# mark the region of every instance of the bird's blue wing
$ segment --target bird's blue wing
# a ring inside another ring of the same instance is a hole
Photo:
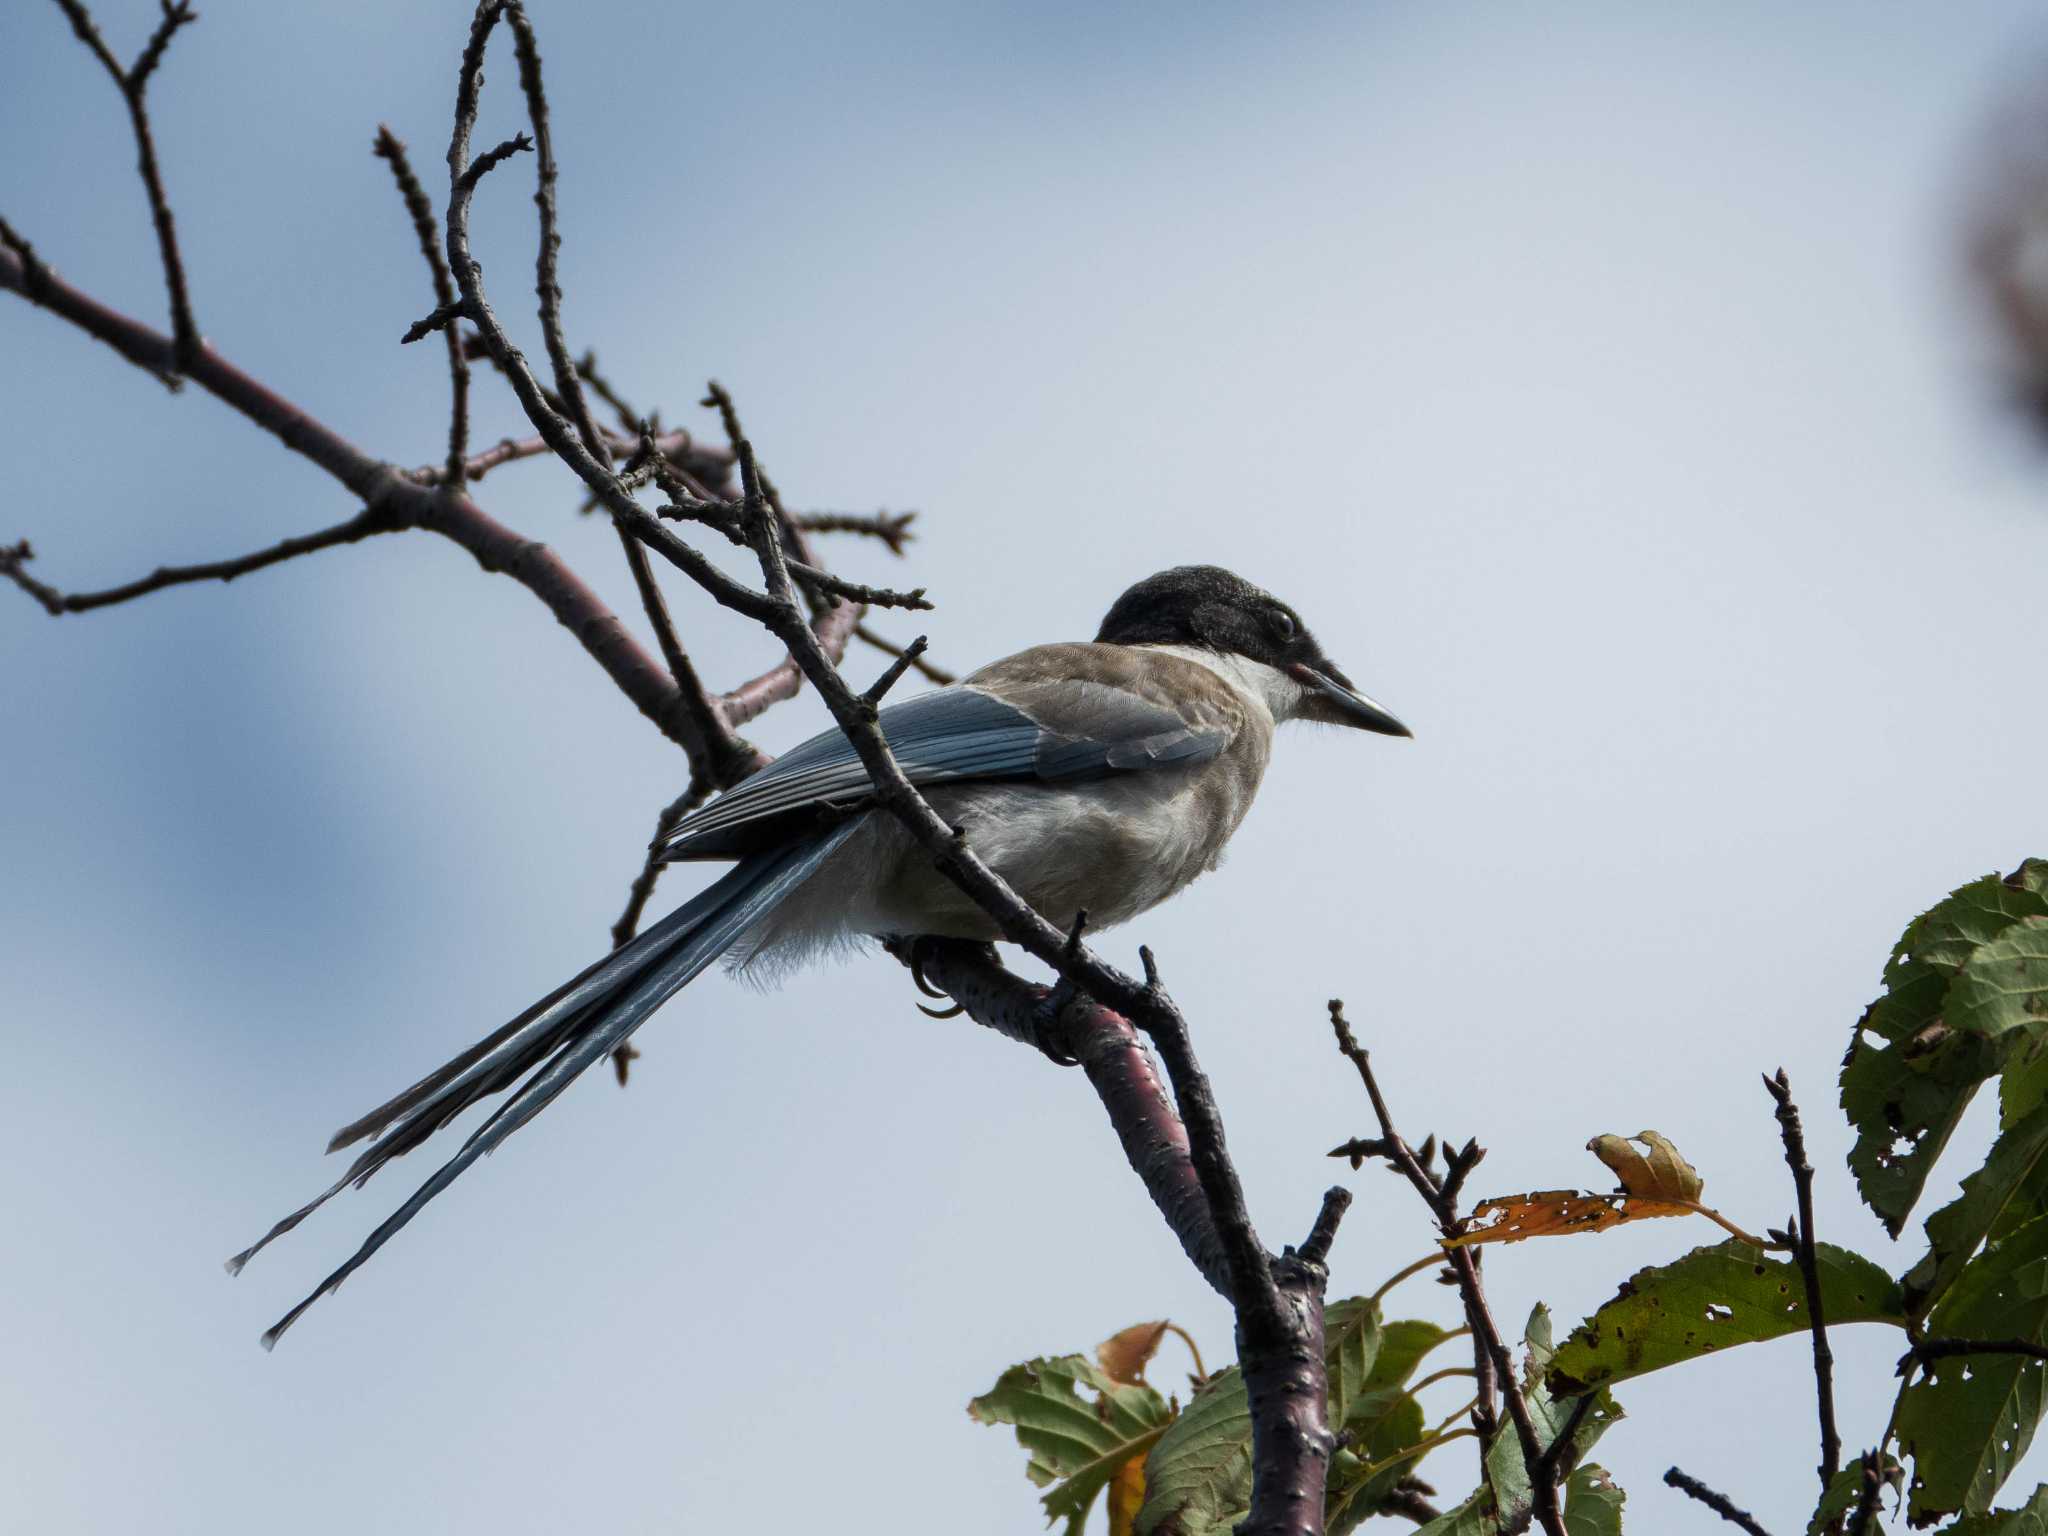
[[[1192,726],[1170,709],[1102,684],[1079,684],[1097,695],[1086,735],[1050,730],[1026,711],[972,686],[950,686],[880,710],[879,723],[896,761],[912,783],[921,786],[976,780],[1069,781],[1204,761],[1221,751],[1230,734],[1221,728]],[[681,823],[662,847],[665,860],[738,857],[780,839],[810,819],[844,812],[872,795],[871,779],[845,736],[834,729],[804,742]]]

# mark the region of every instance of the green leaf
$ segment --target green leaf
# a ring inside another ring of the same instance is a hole
[[[1907,1311],[1918,1317],[1949,1288],[1968,1260],[1988,1237],[2002,1236],[2043,1211],[2048,1195],[2048,1104],[2002,1134],[1978,1170],[1964,1178],[1958,1198],[1929,1217],[1925,1224],[1930,1251],[1903,1279]]]
[[[1962,967],[1974,950],[2022,918],[2048,916],[2048,862],[2029,859],[2009,878],[1990,873],[1957,889],[1909,925],[1894,950],[1885,972],[1886,985],[1895,989],[1917,964],[1951,976]]]
[[[1990,1036],[2018,1030],[2037,1038],[2048,1031],[2048,916],[2032,916],[2013,923],[2000,934],[1977,947],[1951,981],[1946,1006],[1946,1021],[1952,1029]]]
[[[1999,1489],[2032,1440],[2044,1407],[2044,1378],[2048,1365],[2017,1355],[1984,1354],[1935,1360],[1902,1394],[1896,1420],[1899,1446],[1915,1463],[1910,1498],[1912,1524],[1923,1525],[1950,1513],[1986,1514]],[[2019,1339],[2040,1343],[2048,1333],[2048,1216],[2030,1221],[1965,1265],[1953,1286],[1929,1314],[1926,1333],[1932,1338]]]
[[[1150,1451],[1146,1465],[1146,1498],[1137,1523],[1137,1536],[1224,1536],[1249,1513],[1251,1476],[1251,1417],[1246,1390],[1238,1367],[1232,1366],[1213,1376]]]
[[[1377,1303],[1368,1297],[1332,1301],[1325,1309],[1325,1360],[1329,1386],[1328,1421],[1332,1431],[1350,1429],[1355,1449],[1333,1458],[1330,1500],[1353,1525],[1373,1512],[1412,1462],[1360,1481],[1355,1474],[1421,1438],[1422,1410],[1399,1392],[1427,1351],[1444,1338],[1446,1330],[1416,1319],[1381,1324]],[[1234,1366],[1211,1379],[1153,1448],[1146,1465],[1146,1500],[1137,1525],[1138,1536],[1205,1536],[1226,1532],[1249,1511],[1251,1477],[1250,1411],[1240,1372]],[[1340,1475],[1345,1468],[1355,1475],[1347,1484]]]
[[[1352,1403],[1364,1392],[1380,1353],[1382,1332],[1378,1304],[1370,1298],[1351,1298],[1326,1305],[1325,1314],[1325,1352],[1328,1387],[1328,1421],[1333,1432],[1345,1426]]]
[[[1533,1483],[1511,1417],[1503,1415],[1502,1425],[1484,1462],[1484,1483],[1462,1505],[1420,1528],[1415,1536],[1498,1536],[1503,1531],[1524,1529],[1533,1503]],[[1539,1304],[1532,1312],[1525,1332],[1526,1370],[1520,1382],[1508,1384],[1521,1391],[1539,1444],[1550,1446],[1569,1424],[1577,1403],[1570,1398],[1554,1392],[1546,1382],[1553,1376],[1552,1332],[1548,1309]],[[1623,1413],[1603,1389],[1575,1432],[1570,1460],[1578,1460]]]
[[[1034,1484],[1050,1489],[1042,1498],[1050,1522],[1065,1518],[1067,1536],[1078,1536],[1098,1494],[1125,1463],[1150,1451],[1173,1420],[1173,1408],[1149,1385],[1117,1383],[1083,1355],[1037,1359],[1008,1369],[989,1392],[970,1401],[967,1412],[980,1423],[1015,1425],[1018,1441],[1031,1453],[1026,1472]]]
[[[1960,887],[1908,925],[1885,968],[1886,993],[1870,1006],[1858,1025],[1841,1073],[1841,1105],[1858,1134],[1848,1160],[1861,1196],[1895,1237],[1899,1235],[1951,1133],[1980,1084],[2031,1047],[2009,1028],[1989,1032],[1954,1017],[1952,987],[1980,949],[2027,920],[2048,918],[2048,863],[2029,860],[2007,878],[1989,875]],[[1972,981],[1969,994],[1989,1009],[1991,977]],[[2017,1121],[2034,1106],[2007,1101],[2006,1123]],[[2033,1099],[2048,1094],[2048,1074],[2026,1090]],[[1980,1022],[2009,1021],[2006,1011],[1982,1013]]]
[[[1326,1496],[1326,1536],[1342,1536],[1379,1509],[1401,1479],[1411,1473],[1428,1452],[1395,1463],[1370,1476],[1363,1476],[1373,1464],[1386,1462],[1424,1440],[1425,1420],[1421,1405],[1406,1386],[1424,1355],[1447,1336],[1447,1330],[1421,1320],[1398,1320],[1381,1327],[1379,1354],[1362,1390],[1351,1399],[1341,1420],[1337,1412],[1333,1385],[1330,1427],[1351,1432],[1351,1446],[1333,1458]]]
[[[1728,1347],[1808,1331],[1809,1321],[1803,1284],[1796,1266],[1738,1240],[1694,1250],[1671,1264],[1643,1269],[1622,1285],[1618,1293],[1576,1329],[1556,1352],[1548,1384],[1563,1396],[1613,1384]],[[1823,1312],[1830,1326],[1853,1322],[1886,1322],[1904,1326],[1905,1316],[1899,1286],[1874,1262],[1834,1245],[1817,1244]]]
[[[1863,1493],[1863,1458],[1857,1455],[1830,1480],[1807,1527],[1807,1536],[1824,1536],[1831,1525],[1849,1515],[1857,1505]],[[1881,1475],[1887,1485],[1896,1490],[1903,1481],[1903,1469],[1895,1459],[1887,1455],[1883,1458]]]
[[[1627,1495],[1598,1464],[1586,1464],[1576,1469],[1567,1480],[1563,1514],[1567,1536],[1622,1536],[1622,1513]]]
[[[2010,1510],[1996,1510],[1983,1515],[1967,1517],[1946,1528],[1939,1536],[2048,1536],[2048,1485],[2041,1485],[2023,1508]]]
[[[2018,1037],[1999,1041],[1946,1028],[1941,1013],[1949,986],[1945,975],[1926,970],[1871,1006],[1858,1026],[1840,1075],[1840,1104],[1858,1135],[1847,1160],[1861,1195],[1894,1237],[1899,1235],[1938,1157],[1981,1083],[2000,1071]]]

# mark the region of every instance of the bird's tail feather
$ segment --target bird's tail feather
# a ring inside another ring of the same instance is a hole
[[[348,1185],[362,1186],[385,1163],[420,1144],[471,1105],[533,1074],[418,1191],[368,1237],[354,1255],[262,1336],[266,1350],[315,1301],[338,1286],[473,1162],[494,1149],[560,1094],[577,1076],[622,1044],[650,1015],[798,888],[851,833],[852,822],[807,843],[744,860],[698,896],[382,1106],[336,1133],[329,1151],[372,1138],[337,1183],[274,1226],[261,1240],[226,1262],[230,1274]]]

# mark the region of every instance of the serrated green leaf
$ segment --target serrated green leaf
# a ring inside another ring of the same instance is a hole
[[[2028,859],[2008,879],[1992,873],[1959,887],[1908,926],[1893,952],[1885,974],[1886,986],[1895,988],[1916,964],[1953,976],[1975,949],[2021,918],[2048,916],[2048,863]]]
[[[1831,1525],[1849,1515],[1857,1505],[1863,1493],[1863,1458],[1857,1455],[1830,1480],[1807,1526],[1807,1536],[1824,1536]],[[1903,1479],[1903,1469],[1895,1459],[1887,1455],[1883,1458],[1881,1476],[1887,1485],[1896,1491]]]
[[[2044,1106],[2001,1134],[1980,1168],[1963,1179],[1959,1197],[1926,1219],[1929,1251],[1902,1280],[1908,1311],[1917,1316],[1949,1289],[1965,1264],[1987,1238],[2002,1236],[2042,1212],[2048,1197],[2048,1106]]]
[[[1213,1376],[1153,1447],[1146,1462],[1146,1498],[1137,1523],[1137,1536],[1224,1536],[1249,1512],[1251,1475],[1251,1417],[1246,1390],[1239,1369],[1234,1365]]]
[[[2000,1510],[1961,1519],[1945,1529],[1939,1536],[2048,1536],[2048,1485],[2041,1485],[2024,1506],[2018,1509]]]
[[[1250,1411],[1241,1375],[1234,1366],[1213,1378],[1151,1451],[1146,1468],[1146,1500],[1137,1525],[1138,1536],[1206,1536],[1226,1532],[1248,1512],[1250,1496]],[[1332,1301],[1325,1309],[1325,1362],[1329,1386],[1328,1421],[1333,1431],[1349,1429],[1364,1458],[1352,1454],[1347,1464],[1357,1470],[1414,1442],[1420,1435],[1421,1410],[1411,1404],[1414,1428],[1408,1439],[1409,1419],[1395,1400],[1424,1354],[1445,1336],[1445,1330],[1419,1319],[1381,1323],[1377,1304],[1368,1297]],[[1371,1513],[1402,1473],[1399,1469],[1372,1480],[1372,1487],[1331,1487],[1333,1501],[1348,1490],[1353,1523]]]
[[[1567,1480],[1563,1513],[1567,1536],[1621,1536],[1623,1508],[1627,1495],[1598,1464],[1586,1464],[1576,1469]]]
[[[1949,1138],[1981,1083],[2000,1072],[2019,1035],[2000,1040],[1943,1028],[1940,1013],[1946,980],[1932,973],[1872,1007],[1853,1039],[1840,1076],[1840,1104],[1858,1135],[1847,1160],[1861,1196],[1894,1237],[1898,1236]],[[1895,1041],[1873,1044],[1874,1020],[1887,1003],[1895,1005],[1883,1028],[1902,1031]]]
[[[2048,1397],[2043,1384],[2048,1365],[2017,1355],[1988,1354],[1937,1359],[1902,1393],[1896,1423],[1900,1451],[1912,1457],[1914,1470],[1910,1501],[1912,1523],[1922,1526],[1950,1513],[1986,1514],[2001,1485],[2030,1445]],[[1932,1338],[2021,1339],[2039,1343],[2048,1338],[2048,1217],[2037,1217],[1965,1264],[1955,1283],[1927,1316],[1927,1334]]]
[[[1065,1519],[1067,1536],[1078,1536],[1098,1494],[1125,1463],[1150,1451],[1173,1420],[1173,1410],[1151,1386],[1116,1382],[1083,1355],[1039,1359],[1008,1369],[989,1392],[971,1400],[967,1410],[979,1423],[1014,1425],[1019,1442],[1031,1453],[1026,1472],[1035,1485],[1049,1488],[1042,1500],[1050,1521]]]
[[[1350,1432],[1351,1449],[1334,1458],[1327,1487],[1325,1525],[1327,1536],[1342,1536],[1376,1512],[1402,1478],[1411,1474],[1427,1452],[1385,1467],[1371,1476],[1362,1475],[1374,1464],[1386,1462],[1424,1439],[1425,1418],[1421,1405],[1406,1386],[1424,1355],[1447,1336],[1447,1330],[1421,1320],[1396,1320],[1381,1327],[1379,1355],[1362,1391],[1352,1398],[1341,1421],[1337,1415],[1333,1396],[1330,1426]]]
[[[2028,919],[2048,918],[2048,864],[2030,859],[2008,878],[1988,875],[1958,888],[1907,926],[1885,969],[1886,991],[1860,1019],[1841,1073],[1841,1104],[1858,1135],[1848,1160],[1861,1196],[1897,1238],[1930,1173],[1977,1088],[2032,1046],[2009,1030],[1989,1033],[1953,1018],[1952,984],[1979,949]],[[2007,1124],[2021,1118],[2033,1105],[2015,1109],[2007,1103]],[[2048,1075],[2029,1091],[2048,1096]]]
[[[2048,915],[2022,918],[1974,950],[1950,982],[1944,1017],[1950,1028],[1993,1037],[2017,1030],[2039,1039],[2048,1029]]]
[[[1809,1321],[1802,1279],[1795,1265],[1738,1240],[1693,1250],[1671,1264],[1643,1269],[1622,1285],[1618,1294],[1578,1327],[1557,1351],[1551,1366],[1550,1387],[1562,1396],[1612,1384],[1725,1348],[1808,1331]],[[1855,1322],[1887,1322],[1903,1327],[1905,1316],[1899,1287],[1879,1266],[1857,1254],[1828,1244],[1817,1244],[1824,1316],[1830,1326]]]
[[[1344,1426],[1354,1400],[1367,1390],[1367,1383],[1377,1361],[1381,1346],[1381,1323],[1378,1305],[1373,1299],[1360,1297],[1330,1303],[1325,1310],[1325,1352],[1329,1399],[1328,1420],[1333,1431]]]

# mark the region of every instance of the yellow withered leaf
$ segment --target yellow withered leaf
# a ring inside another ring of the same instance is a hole
[[[1143,1382],[1145,1368],[1156,1353],[1170,1325],[1166,1320],[1131,1325],[1101,1342],[1096,1349],[1098,1363],[1106,1375],[1121,1383],[1135,1385]]]
[[[1595,1136],[1586,1146],[1619,1178],[1623,1192],[1637,1202],[1667,1203],[1679,1209],[1699,1200],[1704,1181],[1667,1138],[1655,1131],[1646,1130],[1631,1138],[1610,1134]],[[1638,1142],[1649,1148],[1647,1157],[1630,1142]]]
[[[1107,1504],[1109,1519],[1109,1536],[1133,1536],[1138,1516],[1144,1502],[1146,1454],[1130,1456],[1111,1477],[1107,1489]]]

